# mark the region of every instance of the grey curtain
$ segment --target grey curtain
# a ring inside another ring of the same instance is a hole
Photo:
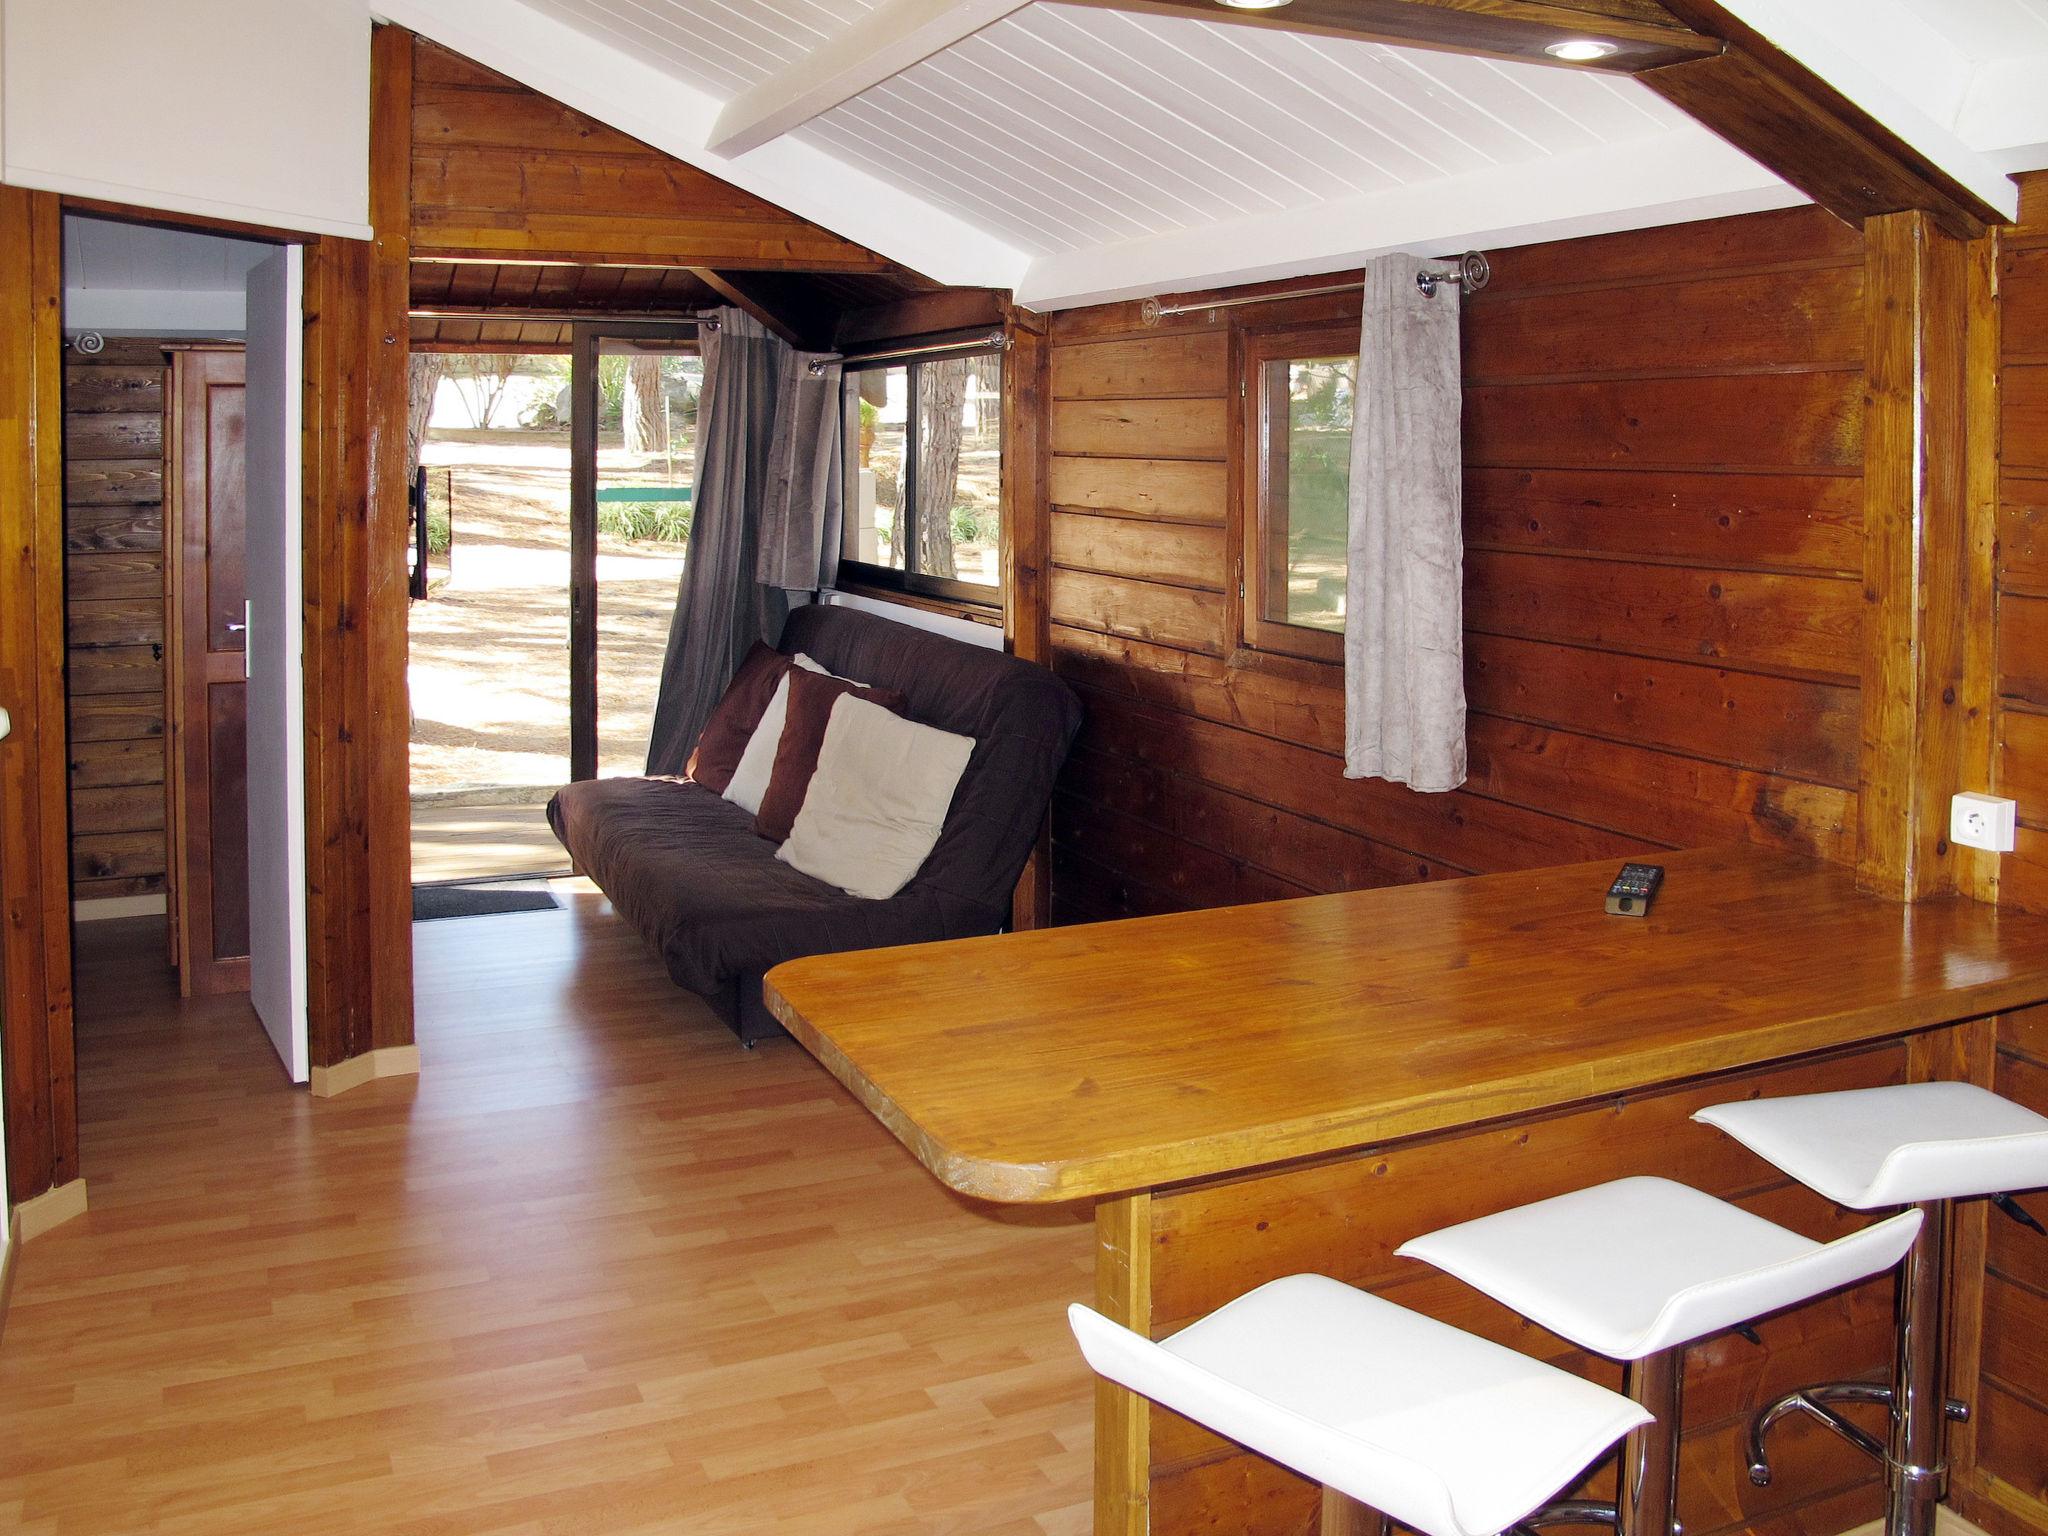
[[[774,638],[766,629],[761,588],[757,582],[759,511],[766,484],[782,357],[790,349],[743,312],[729,307],[718,311],[718,327],[701,332],[705,374],[698,416],[691,534],[665,655],[647,759],[649,774],[679,774],[713,707],[750,644],[757,638]]]
[[[1414,277],[1427,264],[1411,255],[1375,259],[1366,269],[1357,402],[1352,447],[1345,645],[1346,777],[1384,777],[1424,791],[1454,790],[1466,777],[1466,714],[1462,661],[1461,406],[1458,285],[1441,284],[1433,297],[1422,294]]]
[[[699,410],[692,535],[664,660],[648,755],[649,774],[678,774],[739,662],[756,638],[774,642],[790,609],[837,578],[849,440],[843,429],[842,369],[834,361],[812,374],[814,355],[796,351],[739,310],[720,309],[718,329],[703,333],[704,383]]]
[[[843,374],[839,363],[785,347],[781,360],[775,416],[762,510],[757,576],[762,586],[799,597],[835,583],[837,573],[844,511],[846,434],[843,429]]]

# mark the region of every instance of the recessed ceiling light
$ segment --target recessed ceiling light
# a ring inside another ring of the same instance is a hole
[[[1230,8],[1242,10],[1262,10],[1275,9],[1290,3],[1290,0],[1218,0],[1218,3]]]
[[[1572,39],[1548,45],[1544,50],[1547,54],[1567,62],[1588,62],[1606,58],[1618,52],[1618,45],[1610,42],[1590,39]]]

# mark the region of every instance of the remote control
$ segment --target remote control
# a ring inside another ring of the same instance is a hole
[[[1633,863],[1626,863],[1608,890],[1605,906],[1606,912],[1613,915],[1646,916],[1650,904],[1662,882],[1664,870],[1661,866]]]

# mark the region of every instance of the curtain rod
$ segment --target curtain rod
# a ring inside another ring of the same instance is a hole
[[[1162,304],[1158,297],[1147,297],[1140,306],[1140,320],[1147,326],[1156,325],[1163,319],[1185,314],[1357,291],[1362,288],[1362,283],[1340,283],[1199,302]],[[1450,270],[1417,272],[1416,285],[1424,295],[1433,297],[1440,283],[1460,285],[1467,293],[1476,292],[1488,286],[1491,274],[1490,264],[1483,252],[1469,251],[1456,260],[1457,266]]]
[[[663,314],[651,312],[616,313],[566,312],[555,313],[494,311],[486,309],[457,309],[424,306],[408,309],[408,318],[513,324],[562,324],[602,326],[607,323],[642,325],[646,324],[693,325],[703,329],[717,330],[720,322],[714,317],[689,314]]]
[[[1011,343],[1005,331],[999,328],[984,335],[947,342],[851,354],[836,354],[814,359],[809,365],[809,371],[814,376],[822,373],[830,363],[855,364],[897,361],[944,353],[950,354],[981,351],[991,349],[1006,351]]]

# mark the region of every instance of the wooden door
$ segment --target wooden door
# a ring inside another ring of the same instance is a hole
[[[166,576],[168,601],[167,710],[170,726],[174,958],[185,995],[244,991],[250,987],[246,736],[245,585],[245,368],[241,348],[195,348],[174,352],[166,479]]]

